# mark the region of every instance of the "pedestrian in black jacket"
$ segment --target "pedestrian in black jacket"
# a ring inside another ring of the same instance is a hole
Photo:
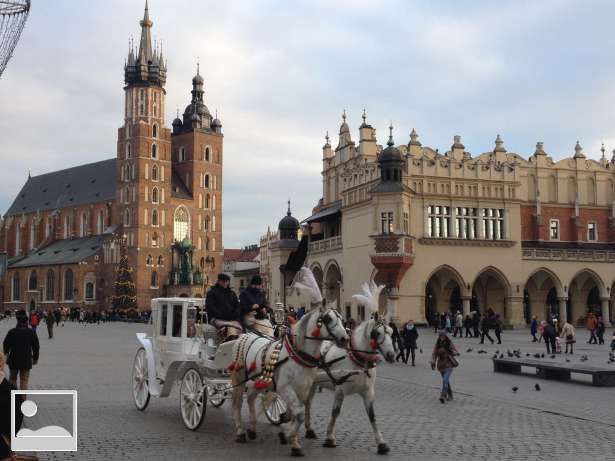
[[[27,323],[28,321],[25,313],[22,309],[17,315],[17,326],[9,331],[6,336],[3,343],[3,349],[8,358],[7,362],[10,370],[10,375],[9,380],[13,386],[17,386],[17,378],[19,374],[20,384],[19,389],[28,389],[29,375],[33,365],[37,364],[40,349],[39,342],[36,332],[29,328]]]
[[[408,363],[409,355],[412,359],[411,365],[415,367],[415,351],[417,347],[418,331],[413,322],[413,320],[409,320],[405,325],[402,332],[403,340],[404,340],[405,358],[404,363]]]
[[[11,435],[11,391],[17,389],[6,379],[5,372],[5,358],[4,354],[0,352],[0,460],[11,459],[10,441]],[[17,433],[21,426],[23,418],[23,415],[20,409],[23,399],[21,394],[15,395],[15,432]]]
[[[473,334],[471,330],[472,328],[472,320],[470,316],[471,315],[466,315],[463,323],[465,330],[465,338],[472,337],[473,337]]]
[[[396,362],[398,362],[400,358],[404,362],[404,347],[402,339],[398,329],[395,323],[392,320],[389,325],[393,331],[392,336],[392,340],[394,348],[398,353],[396,357]]]
[[[478,313],[479,312],[474,311],[472,315],[472,324],[474,336],[476,338],[478,338],[480,334],[479,333],[480,317]]]

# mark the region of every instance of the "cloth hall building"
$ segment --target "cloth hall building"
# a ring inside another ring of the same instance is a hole
[[[204,101],[204,81],[198,70],[192,81],[191,99],[181,118],[175,118],[170,129],[165,123],[165,88],[167,65],[161,51],[152,47],[151,32],[152,24],[146,2],[138,48],[129,50],[124,69],[125,93],[124,116],[117,138],[117,154],[114,158],[28,178],[3,219],[0,231],[0,245],[8,263],[1,280],[3,307],[26,308],[85,307],[89,309],[108,309],[114,292],[114,281],[121,248],[126,250],[136,288],[138,309],[148,309],[152,298],[162,296],[202,296],[207,283],[222,266],[222,184],[223,138],[221,121],[212,116]]]
[[[413,320],[425,324],[438,312],[461,310],[464,314],[491,308],[511,326],[527,324],[533,315],[545,319],[549,312],[575,323],[582,322],[590,309],[612,320],[615,284],[615,159],[608,161],[603,150],[600,162],[587,158],[578,141],[571,156],[555,162],[541,142],[537,143],[535,152],[527,157],[508,151],[499,135],[488,152],[473,156],[456,135],[449,150],[443,153],[423,145],[413,128],[405,145],[394,145],[392,128],[385,148],[377,143],[376,130],[368,124],[364,113],[357,143],[353,139],[344,113],[336,147],[331,146],[328,136],[322,151],[322,196],[310,217],[303,221],[304,229],[310,236],[308,262],[329,301],[334,301],[346,316],[363,320],[366,311],[351,300],[363,281],[374,280],[387,286],[381,297],[381,309],[391,302],[398,321]]]

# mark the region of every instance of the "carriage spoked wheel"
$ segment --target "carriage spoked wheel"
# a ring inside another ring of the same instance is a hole
[[[191,430],[195,430],[200,427],[204,419],[206,408],[205,388],[200,373],[194,368],[190,368],[185,373],[182,380],[180,388],[180,413],[185,427]]]
[[[264,411],[266,417],[272,425],[278,425],[282,424],[283,420],[283,416],[286,412],[287,408],[286,404],[282,398],[277,394],[273,394],[273,396],[268,396],[264,393],[262,400],[263,407]]]
[[[224,392],[231,386],[224,384],[216,384],[212,385],[207,385],[207,392],[208,400],[211,405],[216,408],[222,406],[226,399],[224,397]]]
[[[136,408],[141,411],[145,410],[150,400],[147,358],[144,347],[137,350],[133,364],[132,379],[132,390],[133,398]]]

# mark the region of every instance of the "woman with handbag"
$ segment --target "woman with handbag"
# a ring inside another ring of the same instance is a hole
[[[442,387],[439,399],[442,404],[453,399],[453,392],[450,383],[450,377],[454,368],[458,366],[458,362],[455,357],[459,354],[445,330],[440,331],[434,348],[432,354],[431,366],[432,370],[437,368],[442,377]]]
[[[566,321],[562,326],[561,332],[561,336],[565,341],[565,351],[566,355],[570,346],[570,354],[573,354],[573,346],[576,341],[576,333],[575,329],[573,325]]]

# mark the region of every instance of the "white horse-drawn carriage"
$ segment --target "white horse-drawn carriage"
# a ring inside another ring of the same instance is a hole
[[[139,346],[134,359],[132,373],[132,393],[135,405],[140,410],[145,410],[151,397],[168,397],[176,381],[180,380],[180,412],[183,423],[190,430],[198,430],[204,419],[207,404],[219,408],[227,399],[232,399],[232,390],[228,368],[233,359],[233,348],[235,341],[218,344],[216,328],[207,323],[203,298],[160,298],[152,300],[152,334],[136,333]],[[265,415],[272,424],[279,424],[286,409],[285,403],[275,395],[262,398]],[[283,321],[285,311],[278,306],[274,311],[275,322],[279,324]]]

